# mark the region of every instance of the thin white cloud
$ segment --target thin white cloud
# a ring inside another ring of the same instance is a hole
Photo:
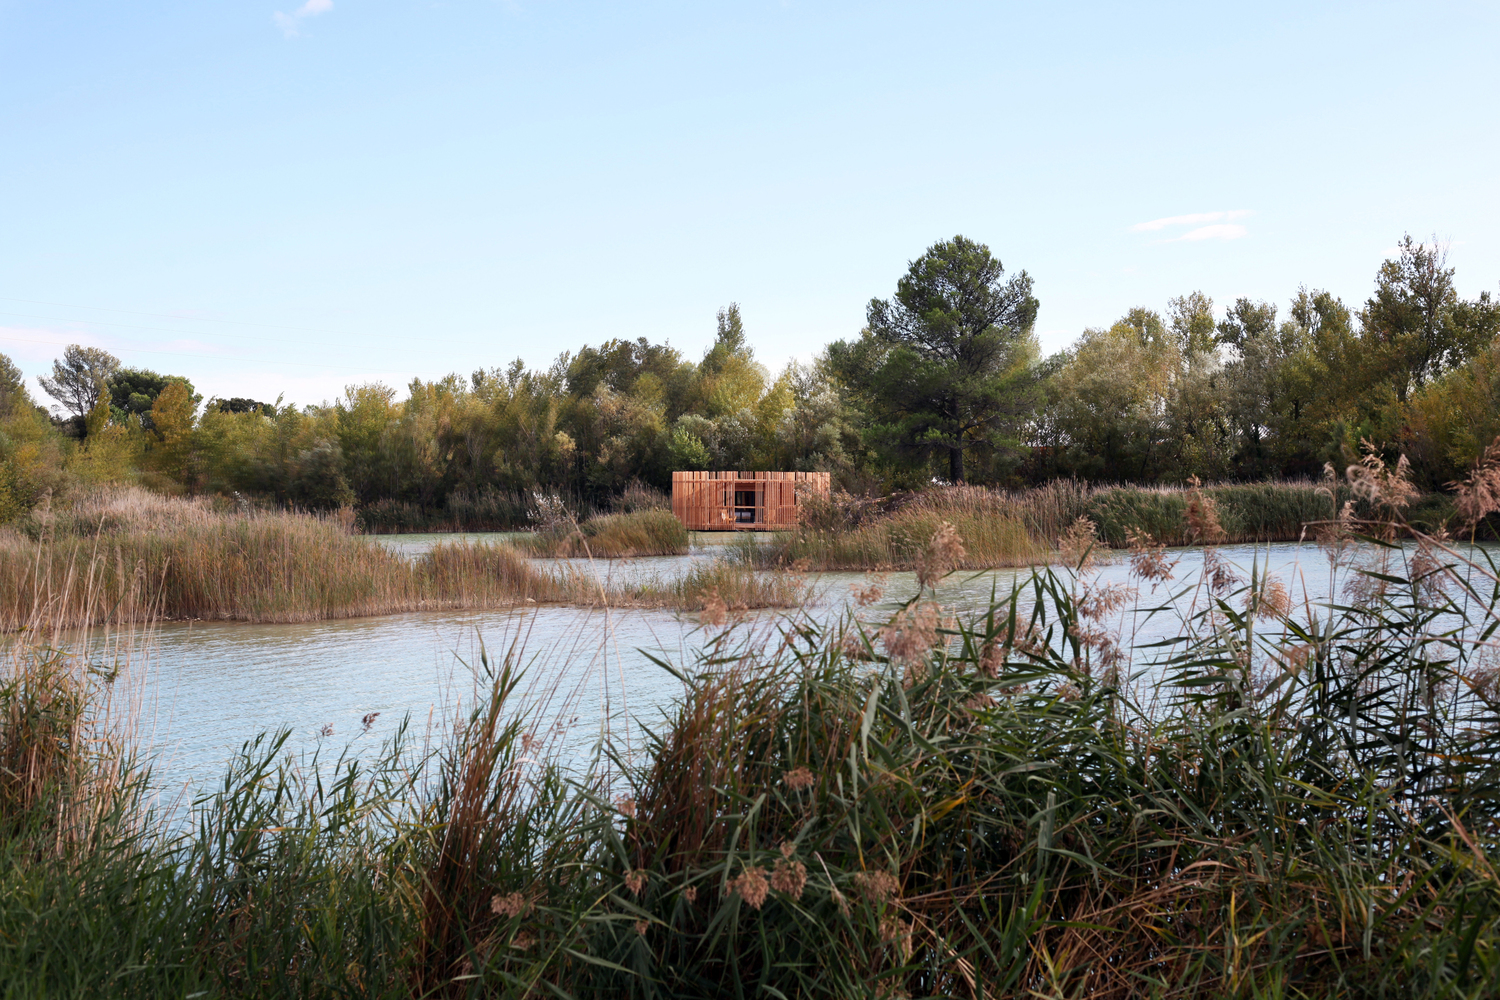
[[[1165,242],[1215,240],[1231,240],[1241,238],[1249,234],[1245,226],[1234,224],[1214,224],[1196,228],[1181,236]]]
[[[333,9],[333,0],[305,0],[305,2],[291,14],[279,12],[273,13],[273,21],[282,31],[286,37],[296,37],[299,33],[300,24],[306,18],[326,13]]]
[[[1186,225],[1200,225],[1243,218],[1251,214],[1250,210],[1235,210],[1188,214],[1161,218],[1136,224],[1131,227],[1132,232],[1159,231],[1170,227]]]

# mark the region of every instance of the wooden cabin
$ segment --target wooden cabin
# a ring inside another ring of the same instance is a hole
[[[679,471],[673,473],[672,498],[673,512],[688,530],[789,530],[796,526],[798,519],[798,501],[811,493],[828,496],[831,488],[831,474],[826,472],[707,472]]]

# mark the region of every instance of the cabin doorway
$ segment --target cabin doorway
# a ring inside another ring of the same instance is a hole
[[[735,489],[734,494],[734,520],[736,524],[753,524],[760,521],[759,510],[760,506],[759,491],[752,489]]]

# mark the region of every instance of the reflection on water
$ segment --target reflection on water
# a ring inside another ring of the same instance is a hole
[[[544,607],[513,611],[411,613],[384,617],[283,625],[166,622],[155,632],[139,731],[158,749],[158,774],[166,783],[203,786],[221,776],[224,763],[248,739],[261,732],[287,726],[293,750],[373,748],[407,715],[419,733],[457,707],[473,705],[481,648],[496,662],[510,649],[527,668],[527,698],[553,716],[569,700],[570,741],[581,749],[608,723],[618,727],[626,716],[649,719],[681,692],[678,680],[648,659],[648,653],[685,665],[704,638],[695,616],[659,610],[604,611],[566,607]],[[1192,587],[1203,565],[1201,550],[1175,550],[1177,582],[1141,590],[1139,598],[1116,619],[1127,646],[1179,634],[1178,623],[1206,598]],[[1330,567],[1320,549],[1309,543],[1226,547],[1220,550],[1248,578],[1251,564],[1278,577],[1299,609],[1328,600]],[[939,587],[938,600],[962,614],[980,612],[1031,575],[1029,569],[954,573]],[[867,583],[866,573],[816,575],[808,606],[797,612],[826,623],[848,613],[850,585]],[[712,556],[699,548],[686,557],[597,561],[592,570],[621,579],[638,574],[670,575]],[[858,612],[868,621],[883,618],[916,592],[913,573],[888,574],[883,602]],[[748,614],[737,627],[742,636],[769,636],[787,611]],[[1098,569],[1103,582],[1126,582],[1129,566],[1118,559]],[[403,545],[432,544],[418,536],[384,536]],[[379,713],[366,732],[361,719]]]

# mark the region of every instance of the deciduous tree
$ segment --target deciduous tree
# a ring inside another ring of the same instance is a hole
[[[1408,234],[1400,245],[1398,256],[1383,263],[1377,275],[1375,294],[1367,301],[1361,316],[1366,340],[1377,350],[1371,354],[1383,358],[1388,377],[1399,402],[1404,403],[1412,392],[1420,390],[1429,380],[1464,363],[1500,331],[1500,310],[1486,292],[1475,302],[1460,301],[1453,282],[1454,269],[1446,266],[1446,251],[1434,240],[1431,245],[1416,242]]]

